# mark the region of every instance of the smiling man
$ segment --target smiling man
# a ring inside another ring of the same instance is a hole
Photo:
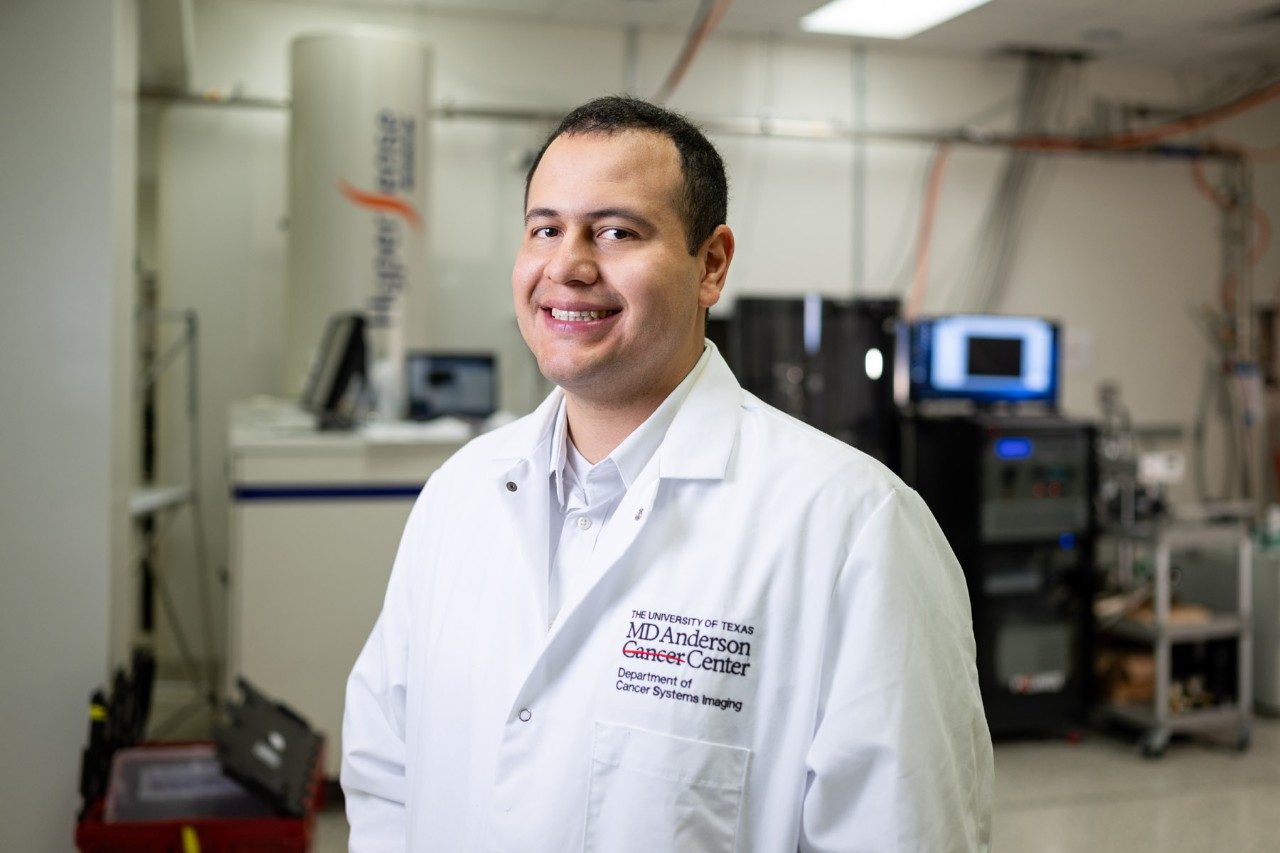
[[[785,416],[743,391],[703,332],[706,312],[719,298],[734,254],[723,163],[704,135],[681,117],[633,98],[604,98],[578,108],[552,133],[528,175],[523,239],[511,280],[519,326],[543,373],[559,387],[532,415],[470,443],[431,477],[408,520],[380,616],[348,682],[342,771],[353,851],[796,851],[980,850],[988,847],[992,757],[978,691],[967,593],[947,543],[918,496],[872,459]]]
[[[704,311],[718,301],[733,252],[733,235],[724,223],[727,192],[703,198],[686,191],[682,156],[670,137],[637,129],[623,129],[606,136],[602,146],[602,132],[561,133],[547,146],[531,174],[525,219],[526,235],[513,272],[513,287],[519,326],[543,373],[564,390],[574,444],[592,463],[605,456],[649,416],[689,372],[703,352]],[[723,180],[723,165],[700,151],[703,161],[693,168],[718,169]]]

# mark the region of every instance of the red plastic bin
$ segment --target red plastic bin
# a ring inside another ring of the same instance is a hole
[[[200,853],[307,853],[312,847],[316,813],[324,806],[323,743],[315,765],[309,808],[303,817],[229,818],[196,818],[185,820],[171,820],[107,823],[103,821],[104,800],[95,801],[77,825],[75,836],[76,849],[82,853],[187,853],[191,848],[184,843],[184,828],[191,828]],[[154,744],[167,747],[173,744]]]

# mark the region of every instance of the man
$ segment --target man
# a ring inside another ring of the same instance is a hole
[[[410,515],[378,622],[348,681],[343,771],[353,851],[813,851],[974,850],[988,846],[992,757],[977,686],[972,632],[965,583],[945,540],[921,500],[876,461],[773,410],[742,390],[703,332],[705,312],[720,296],[734,252],[723,164],[709,141],[683,119],[639,100],[606,97],[571,112],[545,145],[527,179],[524,239],[512,272],[515,307],[523,336],[557,390],[530,416],[470,443],[432,476]]]

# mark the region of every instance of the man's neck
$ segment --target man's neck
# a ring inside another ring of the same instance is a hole
[[[566,424],[569,438],[580,454],[593,465],[607,457],[653,414],[695,367],[701,355],[701,350],[673,382],[665,383],[644,393],[626,396],[625,402],[620,401],[615,393],[606,398],[566,390]]]
[[[566,415],[568,435],[579,453],[592,465],[604,459],[641,425],[648,419],[673,389],[668,389],[660,394],[635,401],[624,406],[601,404],[566,392]]]

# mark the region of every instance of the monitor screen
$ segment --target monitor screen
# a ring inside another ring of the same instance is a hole
[[[968,340],[967,354],[969,374],[973,375],[988,376],[1016,377],[1021,374],[1023,342],[1019,339],[1009,339],[978,337],[973,337]]]
[[[490,416],[496,411],[497,401],[495,356],[488,354],[447,354],[424,352],[412,352],[407,355],[409,402],[409,417],[422,420],[443,416],[482,418]]]
[[[1057,399],[1058,327],[1044,318],[986,315],[954,315],[920,320],[903,327],[900,334],[905,339],[899,351],[903,376],[899,376],[899,402],[942,398],[965,399],[981,402],[1042,402],[1054,405]]]

